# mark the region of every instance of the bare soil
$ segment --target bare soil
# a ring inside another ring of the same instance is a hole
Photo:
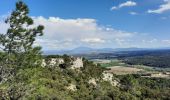
[[[116,66],[112,66],[114,67],[108,67],[111,69],[107,72],[109,72],[119,75],[130,74],[134,74],[140,71],[143,71],[143,69],[134,68],[130,67]]]

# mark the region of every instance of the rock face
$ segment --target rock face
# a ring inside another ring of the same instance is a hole
[[[61,58],[60,58],[56,61],[58,61],[58,64],[63,64],[64,62],[65,61]]]
[[[42,67],[44,67],[48,66],[53,67],[60,66],[60,65],[65,63],[64,59],[61,57],[59,58],[51,58],[47,60],[43,60],[42,63]],[[113,74],[109,72],[105,71],[101,74],[103,75],[102,81],[106,81],[110,82],[112,86],[119,86],[119,81],[115,79],[114,78]],[[67,67],[70,67],[70,69],[77,70],[75,69],[81,70],[79,69],[83,67],[83,59],[79,57],[71,57],[71,59],[72,59],[70,63],[73,65]],[[90,78],[92,79],[89,79],[88,83],[93,85],[96,86],[97,86],[97,80],[94,78]],[[77,90],[76,89],[76,86],[72,84],[69,84],[71,85],[66,88],[73,91]]]
[[[67,88],[68,90],[75,91],[77,90],[76,85],[72,84],[70,84]]]
[[[119,86],[119,82],[118,81],[113,79],[114,77],[112,73],[107,72],[103,72],[103,80],[106,81],[110,82],[113,86]]]
[[[83,62],[82,58],[78,58],[80,57],[76,58],[75,59],[73,62],[73,66],[72,64],[71,69],[78,69],[82,67],[83,67]]]
[[[50,58],[50,60],[49,58],[47,62],[44,58],[42,61],[41,67],[42,65],[42,67],[46,67],[47,65],[51,67],[58,66],[59,66],[59,65],[64,63],[64,60],[61,58]]]
[[[42,67],[46,67],[47,65],[51,67],[58,66],[61,64],[64,64],[64,59],[62,58],[50,58],[50,60],[49,58],[47,62],[44,58],[42,61],[41,67],[42,65]],[[71,69],[78,69],[82,67],[83,67],[83,62],[82,58],[78,58],[80,57],[76,58],[73,58],[73,61],[71,61],[72,65],[71,64]]]
[[[47,66],[45,59],[43,59],[41,65],[43,67]]]
[[[96,86],[97,86],[96,80],[97,79],[93,78],[89,80],[88,83],[93,85]]]
[[[105,72],[103,72],[103,80],[106,81],[112,81],[113,78],[113,74]]]
[[[57,61],[57,59],[53,58],[52,57],[50,63],[49,61],[49,66],[52,66],[56,65]]]

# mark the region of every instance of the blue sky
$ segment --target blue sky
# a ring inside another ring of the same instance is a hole
[[[134,47],[149,48],[170,47],[170,0],[23,0],[29,6],[30,10],[30,16],[32,16],[35,22],[35,25],[42,24],[46,27],[45,31],[45,35],[42,37],[37,39],[36,45],[42,45],[44,50],[63,49],[70,49],[82,46],[86,46],[96,48],[121,48]],[[4,17],[8,16],[15,7],[15,2],[18,0],[1,0],[0,3],[0,27],[4,27],[0,32],[5,32],[6,25],[3,23]]]

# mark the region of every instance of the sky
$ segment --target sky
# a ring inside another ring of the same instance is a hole
[[[23,0],[28,6],[30,10],[30,15],[34,20],[34,24],[37,25],[41,24],[45,26],[44,36],[37,38],[35,45],[41,45],[43,48],[43,50],[55,50],[72,49],[78,47],[104,48],[128,48],[132,47],[145,48],[155,48],[170,47],[170,0]],[[0,33],[5,33],[8,27],[4,22],[5,18],[9,17],[11,12],[15,9],[15,2],[18,0],[0,0]]]

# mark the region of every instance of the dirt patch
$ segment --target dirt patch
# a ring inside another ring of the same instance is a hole
[[[110,72],[111,72],[118,75],[130,74],[134,74],[140,71],[143,71],[143,69],[134,68],[130,67],[116,66],[112,66],[114,67],[108,67],[111,69],[107,71]]]

